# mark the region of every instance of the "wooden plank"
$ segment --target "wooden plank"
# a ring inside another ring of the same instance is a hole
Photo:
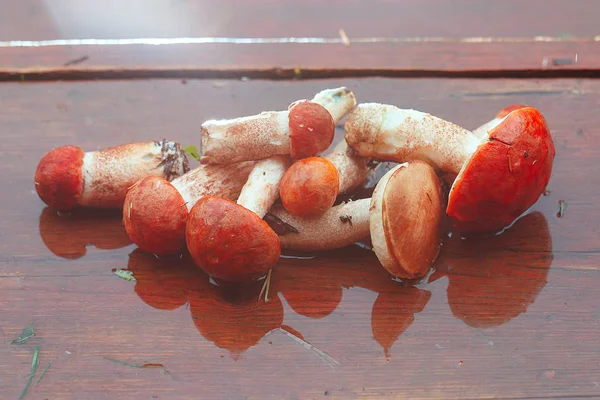
[[[93,0],[68,1],[64,0],[43,1],[39,0],[0,0],[0,40],[93,39],[113,39],[147,37],[288,37],[292,36],[337,37],[339,28],[344,28],[349,36],[425,37],[430,36],[448,37],[487,36],[499,37],[564,36],[590,37],[598,34],[597,23],[600,10],[595,0],[532,0],[525,2],[517,0],[495,1],[465,0],[401,0],[397,1],[377,0],[366,2],[358,0],[338,0],[326,2],[312,0],[276,2],[267,0],[202,0],[188,1],[150,0],[131,0],[126,2],[110,0],[99,3]]]
[[[4,312],[0,327],[0,398],[17,398],[26,383],[35,346],[40,346],[40,365],[34,383],[49,360],[54,362],[38,386],[31,387],[31,398],[208,398],[212,399],[317,398],[591,398],[600,396],[599,353],[600,238],[598,206],[600,179],[594,166],[600,155],[600,133],[595,105],[600,101],[600,83],[594,80],[557,80],[375,79],[371,78],[294,82],[173,81],[167,80],[124,82],[2,83],[0,102],[0,128],[3,140],[0,203],[0,217],[5,227],[0,233],[0,306]],[[33,174],[38,158],[51,147],[71,143],[89,150],[129,141],[171,137],[187,144],[198,143],[199,123],[208,118],[225,118],[285,107],[289,102],[341,84],[354,90],[360,102],[377,101],[425,110],[473,129],[507,104],[524,102],[538,107],[548,119],[558,151],[548,196],[542,197],[529,214],[502,235],[462,240],[456,234],[446,238],[435,273],[413,289],[391,280],[368,249],[352,248],[314,255],[311,259],[282,259],[275,271],[270,302],[257,304],[258,286],[237,293],[215,288],[185,257],[159,260],[135,249],[123,235],[118,213],[80,212],[60,217],[47,212],[33,190]],[[25,344],[15,345],[10,341],[32,323],[37,334]],[[113,275],[112,268],[131,268],[139,281],[130,283]],[[156,368],[136,368],[116,363],[106,358],[137,364],[163,364],[173,377]],[[556,217],[559,199],[568,202],[563,218]],[[313,346],[311,351],[288,335],[298,335]]]
[[[472,39],[466,40],[426,39],[414,41],[406,39],[376,42],[353,43],[348,47],[338,39],[322,43],[201,43],[153,45],[149,44],[67,45],[32,47],[8,47],[0,50],[0,79],[11,80],[100,79],[167,77],[190,78],[239,78],[243,77],[276,79],[373,76],[414,77],[425,76],[492,77],[564,77],[597,76],[600,65],[600,37],[592,39]]]

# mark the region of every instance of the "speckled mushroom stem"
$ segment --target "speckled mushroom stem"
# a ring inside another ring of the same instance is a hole
[[[369,175],[377,167],[371,168],[369,165],[369,158],[357,156],[355,151],[349,147],[346,141],[343,138],[326,157],[334,165],[338,172],[339,182],[338,194],[347,193],[351,192],[366,181]]]
[[[149,176],[157,176],[162,177],[169,181],[183,174],[189,170],[188,163],[183,152],[178,144],[164,140],[158,142],[138,143],[128,144],[103,150],[85,153],[82,167],[84,185],[80,205],[90,207],[121,207],[128,188],[140,179]]]
[[[281,247],[287,249],[309,251],[330,250],[345,247],[369,236],[370,232],[369,210],[371,199],[360,199],[335,206],[331,208],[318,218],[300,218],[289,213],[279,204],[272,207],[269,213],[298,231],[279,235]]]
[[[375,103],[365,103],[359,105],[348,117],[345,126],[345,137],[348,144],[356,151],[358,155],[384,161],[401,162],[416,160],[422,160],[441,170],[455,175],[459,173],[463,165],[475,151],[482,140],[469,131],[459,126],[429,114],[414,110],[406,110],[390,105]]]
[[[279,190],[281,178],[291,164],[290,157],[281,155],[271,157],[257,162],[241,191],[237,203],[253,212],[262,219],[279,196]]]
[[[86,152],[75,146],[67,146],[56,148],[44,155],[38,165],[35,177],[36,190],[43,201],[50,206],[60,210],[66,210],[77,206],[107,208],[117,208],[122,207],[128,188],[144,177],[155,176],[170,180],[183,174],[189,170],[188,161],[179,144],[165,139],[161,141],[126,144],[96,151]]]
[[[223,197],[227,199],[236,199],[240,194],[257,162],[249,161],[227,165],[213,164],[201,164],[187,173],[179,177],[174,179],[171,183],[181,195],[184,200],[189,211],[199,199],[205,196],[210,195]]]
[[[201,129],[201,143],[202,163],[215,163],[219,164],[250,160],[260,160],[275,155],[282,155],[293,154],[294,143],[291,138],[292,133],[290,128],[292,108],[297,102],[292,104],[288,110],[280,111],[266,111],[256,115],[224,120],[210,120],[203,123]],[[335,124],[355,106],[356,101],[352,92],[345,88],[338,88],[325,90],[316,94],[312,101],[328,110]],[[332,142],[328,138],[323,138],[325,148]],[[313,154],[304,154],[304,156],[317,155],[318,151],[313,151]],[[304,124],[300,123],[300,129],[305,128]],[[311,126],[306,128],[312,132]],[[310,114],[309,119],[315,116]]]

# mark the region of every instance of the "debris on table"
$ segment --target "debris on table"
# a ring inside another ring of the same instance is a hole
[[[129,270],[121,269],[113,269],[113,273],[119,277],[125,280],[130,281],[136,281],[136,279],[133,275],[133,272]]]
[[[25,328],[24,328],[19,336],[13,340],[12,340],[11,344],[15,344],[19,345],[27,343],[31,337],[35,336],[35,332],[33,326],[29,326]]]

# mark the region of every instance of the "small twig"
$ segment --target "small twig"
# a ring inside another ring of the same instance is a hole
[[[350,41],[344,29],[342,28],[339,29],[339,34],[341,39],[346,46],[350,46]]]
[[[176,380],[163,364],[158,363],[154,363],[136,364],[131,363],[118,360],[107,357],[104,356],[103,358],[109,361],[122,365],[134,368],[157,368],[162,369],[165,374],[169,376],[172,380]]]
[[[19,398],[19,400],[23,399],[27,393],[29,389],[36,372],[39,365],[39,351],[40,347],[38,345],[35,350],[33,355],[31,367],[31,371],[26,385]]]
[[[278,329],[286,335],[307,349],[315,354],[331,368],[335,370],[335,367],[340,365],[340,363],[324,352],[302,339],[284,329],[280,327]]]
[[[36,388],[40,382],[50,367],[52,365],[53,361],[50,361],[47,365],[38,379],[35,385]]]
[[[80,57],[69,61],[64,64],[65,68],[67,66],[76,65],[81,63],[89,59],[89,56],[85,55],[85,56]]]
[[[566,209],[567,204],[566,201],[562,200],[559,200],[559,207],[557,215],[558,218],[562,218],[564,217],[564,213]]]

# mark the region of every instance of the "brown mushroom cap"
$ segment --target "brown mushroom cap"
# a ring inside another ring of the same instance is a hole
[[[414,279],[424,277],[438,256],[441,244],[440,231],[443,212],[443,200],[440,182],[432,167],[427,163],[420,161],[414,161],[396,166],[382,177],[373,194],[371,202],[370,225],[372,241],[375,253],[382,264],[392,275],[404,279]]]
[[[298,159],[315,156],[326,150],[331,144],[334,138],[335,124],[331,115],[328,110],[319,104],[308,100],[303,100],[291,104],[288,111],[290,138],[290,155],[292,159]]]
[[[289,213],[301,217],[316,217],[322,215],[334,205],[337,196],[339,185],[339,177],[338,172],[333,163],[325,158],[319,157],[310,157],[295,161],[283,176],[280,183],[280,196],[283,206]]]
[[[195,263],[210,276],[228,282],[242,282],[256,279],[266,274],[278,261],[280,254],[280,243],[278,235],[258,215],[238,204],[226,199],[212,196],[207,196],[199,200],[190,211],[187,222],[186,233],[186,240],[189,251]]]
[[[532,107],[523,107],[510,112],[501,123],[489,131],[489,140],[483,143],[466,163],[457,177],[450,192],[447,213],[454,221],[456,227],[464,232],[498,231],[505,228],[534,204],[545,189],[551,176],[555,150],[552,138],[545,119],[539,111]]]
[[[169,182],[162,178],[153,176],[142,179],[129,190],[126,196],[123,208],[123,222],[127,233],[132,241],[142,249],[157,255],[166,255],[178,253],[185,248],[185,228],[188,212],[185,201],[177,189]]]
[[[35,175],[35,185],[37,193],[43,202],[52,208],[61,211],[65,211],[73,208],[77,206],[82,195],[83,191],[83,178],[82,169],[84,153],[82,149],[78,147],[69,145],[53,149],[42,157],[37,167]]]

